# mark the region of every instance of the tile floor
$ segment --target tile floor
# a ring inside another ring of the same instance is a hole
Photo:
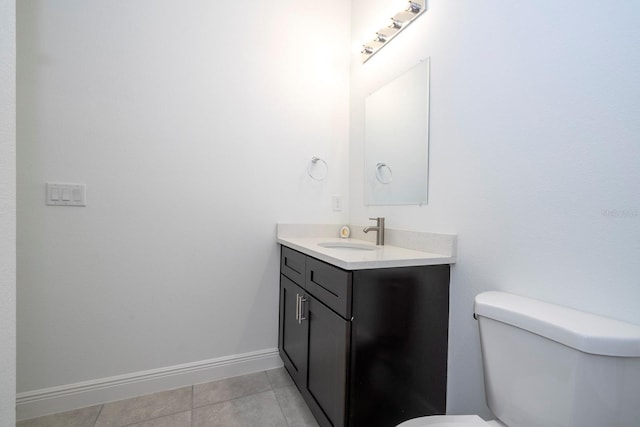
[[[319,427],[299,392],[284,368],[272,370],[157,393],[18,422],[16,427],[216,427]]]

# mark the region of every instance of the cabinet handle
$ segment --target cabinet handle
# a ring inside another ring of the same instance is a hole
[[[307,299],[302,296],[300,297],[299,312],[298,321],[300,325],[302,322],[302,320],[307,320],[307,318],[305,317],[303,317],[303,303],[307,301]]]
[[[295,320],[298,320],[299,322],[300,306],[300,295],[298,294],[296,294],[296,305]]]

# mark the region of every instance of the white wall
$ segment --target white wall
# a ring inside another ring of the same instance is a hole
[[[449,411],[489,413],[484,404],[476,326],[471,317],[473,295],[486,289],[502,289],[639,323],[640,221],[638,154],[640,82],[636,76],[640,60],[637,48],[639,6],[627,1],[597,2],[431,0],[428,12],[362,67],[355,49],[351,57],[351,107],[348,111],[348,3],[337,0],[322,2],[277,0],[240,10],[234,2],[181,1],[18,2],[19,226],[18,391],[25,391],[276,346],[277,248],[273,240],[274,222],[344,222],[345,214],[330,211],[330,194],[350,195],[349,223],[365,223],[368,216],[386,215],[388,227],[459,233],[459,263],[452,269]],[[363,207],[362,161],[365,95],[427,55],[431,57],[430,205],[419,207]],[[11,382],[12,214],[2,216],[3,257],[2,303],[8,306],[9,327],[2,327],[2,366]],[[352,0],[352,44],[368,39],[390,14],[389,3],[382,0]],[[85,208],[45,208],[43,185],[47,180],[87,183],[89,205]],[[313,154],[327,158],[331,167],[329,181],[319,184],[305,177],[306,162]],[[2,160],[11,159],[13,136],[2,131]],[[14,392],[3,381],[2,416]],[[1,183],[12,181],[11,161],[2,171]],[[3,1],[0,16],[10,17],[12,5]],[[13,75],[11,67],[0,72],[4,84]],[[13,202],[10,185],[1,201]],[[347,154],[351,179],[347,189]]]
[[[18,392],[22,392],[276,347],[279,249],[275,242],[275,222],[346,222],[346,212],[331,211],[331,194],[347,195],[349,42],[349,4],[341,0],[248,2],[195,0],[91,1],[59,0],[55,2],[18,2],[18,217]],[[86,182],[88,207],[82,208],[44,206],[44,182]],[[322,184],[309,179],[305,169],[312,156],[321,156],[330,164],[329,177]]]
[[[11,427],[15,425],[16,371],[16,192],[15,188],[16,178],[15,151],[16,147],[15,64],[15,2],[11,0],[0,0],[0,51],[2,55],[0,62],[0,380],[0,427]]]
[[[476,323],[471,316],[474,295],[485,290],[498,289],[583,309],[640,324],[640,200],[638,190],[640,186],[640,96],[639,3],[626,1],[510,1],[432,0],[426,13],[363,66],[357,53],[351,56],[350,223],[366,223],[369,216],[386,216],[388,227],[458,233],[458,264],[452,268],[448,407],[451,413],[479,413],[486,416]],[[363,198],[364,95],[425,57],[431,57],[430,174],[429,205],[421,207],[364,207]],[[385,0],[352,0],[352,35],[355,48],[368,39],[390,17]]]

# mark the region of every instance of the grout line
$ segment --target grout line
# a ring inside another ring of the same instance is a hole
[[[268,371],[264,371],[265,375],[266,375],[267,379],[269,385],[272,390],[274,389],[274,387],[270,377],[267,372]]]
[[[192,408],[190,407],[185,410],[179,410],[175,412],[165,414],[150,418],[146,418],[135,422],[119,426],[117,427],[126,427],[154,420],[161,418],[178,414],[186,412],[191,412]],[[150,394],[133,397],[129,399],[124,399],[127,400],[137,399],[139,398],[159,393],[164,393],[162,392],[158,392],[154,393],[150,393]],[[172,391],[188,387],[186,386],[184,387],[179,387],[175,389],[167,390],[165,391]],[[106,404],[103,404],[101,407],[99,416],[103,409]],[[94,423],[94,427],[97,422],[97,417]],[[191,401],[193,397],[193,394],[191,394]],[[191,385],[192,390],[193,393],[193,385]],[[121,401],[115,401],[118,402],[123,402]]]
[[[273,391],[273,389],[266,373],[266,371],[260,371],[255,373],[233,377],[229,378],[237,378],[256,374],[262,372],[267,378],[267,383],[269,388],[264,390],[258,391],[227,399],[210,403],[207,403],[196,407],[192,403],[192,409],[196,409],[214,405],[235,400],[246,397],[270,391]],[[210,381],[213,382],[223,381],[227,379],[222,379],[220,380]],[[194,395],[192,400],[195,401]],[[201,383],[204,384],[210,384],[208,383]]]
[[[279,388],[284,388],[282,387],[275,387],[275,386],[272,382],[271,378],[265,370],[264,372],[267,377],[268,382],[270,386],[270,391],[273,393],[277,403],[283,419],[285,420],[285,423],[287,427],[291,427],[286,415],[285,414],[277,394],[276,391]]]
[[[283,409],[277,394],[276,394],[274,390],[274,394],[280,410],[287,427],[291,427],[288,419]]]
[[[269,390],[264,390],[232,398],[207,404],[200,406],[192,408],[194,409],[198,409],[216,405],[220,404],[234,401],[248,397],[254,396],[260,394],[271,392],[275,392],[271,389],[267,389]]]
[[[104,407],[104,403],[103,405],[102,403],[99,411],[92,425],[92,427],[95,427],[96,424],[98,419],[101,414]]]
[[[191,411],[190,409],[191,414],[190,421],[190,426],[193,427],[194,427],[194,414],[193,410],[194,400],[195,389],[195,385],[192,385],[191,388],[192,389],[191,396]]]

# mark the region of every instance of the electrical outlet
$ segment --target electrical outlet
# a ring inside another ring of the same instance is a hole
[[[332,207],[333,211],[339,212],[343,210],[343,205],[342,196],[336,195],[332,197]]]

